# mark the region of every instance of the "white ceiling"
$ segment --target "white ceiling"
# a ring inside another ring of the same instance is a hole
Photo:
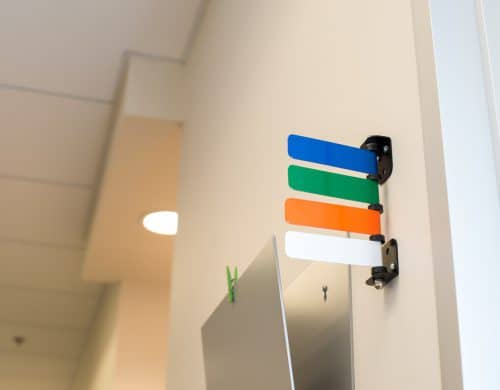
[[[78,359],[99,301],[100,287],[81,282],[81,270],[87,231],[107,143],[115,97],[127,52],[141,53],[148,56],[181,60],[189,44],[191,31],[199,13],[200,0],[85,0],[75,1],[53,0],[5,0],[0,13],[0,46],[3,52],[0,67],[0,289],[0,388],[23,390],[69,390]],[[27,341],[22,347],[16,347],[11,339],[16,335],[25,336]]]
[[[110,116],[110,105],[71,99],[65,99],[48,95],[0,88],[0,119],[2,126],[11,126],[11,129],[3,127],[0,148],[0,175],[10,175],[52,182],[70,183],[90,187],[94,185],[109,126]]]
[[[182,58],[190,35],[193,21],[196,17],[200,0],[76,0],[71,1],[57,0],[3,0],[0,16],[0,46],[2,50],[2,63],[0,67],[0,83],[20,85],[50,91],[111,101],[114,95],[124,52],[135,51],[152,55],[178,59]]]

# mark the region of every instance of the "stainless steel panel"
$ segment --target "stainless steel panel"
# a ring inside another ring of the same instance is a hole
[[[345,265],[314,263],[305,270],[285,291],[286,315],[296,390],[353,390],[351,312],[351,299],[349,266]],[[327,300],[324,299],[323,286],[327,286]]]
[[[285,322],[278,261],[275,241],[271,240],[241,277],[236,286],[234,303],[229,303],[227,297],[223,300],[202,328],[202,336],[207,390],[294,390],[291,371],[289,350]]]

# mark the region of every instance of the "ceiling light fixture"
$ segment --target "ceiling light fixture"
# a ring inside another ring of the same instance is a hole
[[[149,231],[157,234],[166,235],[176,235],[178,227],[178,213],[171,211],[158,211],[147,214],[143,219],[143,226]]]

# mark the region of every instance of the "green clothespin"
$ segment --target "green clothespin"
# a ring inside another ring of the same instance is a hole
[[[228,265],[226,268],[227,281],[228,285],[228,298],[230,303],[234,303],[235,299],[235,291],[234,291],[236,283],[238,279],[238,269],[236,266],[234,272],[234,278],[231,274],[230,268]]]

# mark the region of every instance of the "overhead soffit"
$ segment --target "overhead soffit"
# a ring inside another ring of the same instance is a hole
[[[100,286],[81,282],[81,270],[87,229],[104,151],[107,145],[111,115],[125,58],[132,52],[148,58],[178,60],[183,58],[191,30],[197,14],[200,0],[117,0],[73,2],[25,0],[8,0],[3,2],[0,17],[0,44],[2,48],[2,65],[0,69],[0,115],[3,131],[0,146],[0,200],[4,206],[0,231],[0,263],[3,271],[0,275],[0,375],[0,388],[67,389],[72,379],[79,356],[98,303]],[[172,248],[168,238],[156,237],[161,240],[157,245],[146,240],[138,240],[153,258],[157,258],[155,248],[162,247],[165,261]],[[13,333],[25,335],[29,341],[21,350],[11,343]],[[157,268],[150,264],[144,269],[162,274],[164,267]],[[123,247],[124,258],[139,258]],[[105,245],[113,254],[116,248]],[[102,250],[101,256],[109,258]]]
[[[168,280],[173,246],[173,237],[159,235],[146,231],[142,225],[142,219],[147,213],[158,210],[176,210],[176,198],[181,136],[180,124],[166,120],[132,116],[128,116],[120,120],[116,127],[99,195],[85,258],[84,277],[90,280],[155,279]]]

